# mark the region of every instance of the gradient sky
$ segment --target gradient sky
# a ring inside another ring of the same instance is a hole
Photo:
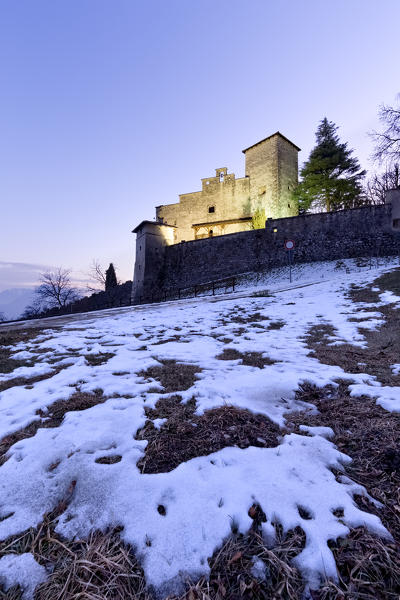
[[[155,205],[177,201],[177,194],[200,190],[200,179],[214,174],[215,167],[226,166],[238,176],[245,175],[242,149],[279,130],[301,147],[300,162],[308,157],[319,120],[325,116],[339,125],[341,138],[352,146],[364,167],[368,168],[372,144],[366,133],[378,125],[377,110],[380,102],[392,103],[400,89],[399,0],[33,0],[1,0],[0,11],[0,289],[32,283],[42,265],[72,267],[76,279],[83,279],[92,259],[97,258],[106,266],[113,260],[123,281],[133,276],[134,235],[129,232],[143,219],[153,219]],[[26,278],[20,275],[26,265]]]

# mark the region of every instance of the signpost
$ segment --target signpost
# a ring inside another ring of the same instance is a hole
[[[286,240],[284,244],[285,249],[288,253],[289,272],[290,284],[292,281],[292,274],[291,270],[292,262],[292,255],[295,244],[293,240]]]

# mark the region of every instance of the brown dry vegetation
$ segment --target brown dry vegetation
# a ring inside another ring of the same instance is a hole
[[[27,342],[41,334],[42,330],[39,328],[31,328],[33,329],[17,330],[0,330],[0,373],[9,373],[21,366],[29,366],[33,363],[31,361],[14,359],[9,356],[17,351],[13,347],[20,342]]]
[[[234,348],[224,348],[223,352],[215,357],[220,360],[241,360],[241,364],[248,366],[252,366],[260,368],[263,368],[264,366],[273,364],[277,362],[265,356],[260,352],[247,352],[243,353]]]
[[[354,461],[346,467],[347,474],[355,481],[365,486],[370,495],[382,503],[384,507],[378,508],[364,497],[357,497],[356,502],[362,510],[377,514],[394,538],[394,542],[380,539],[361,528],[352,531],[348,537],[330,544],[337,563],[340,580],[338,584],[326,582],[319,591],[313,594],[314,600],[352,599],[398,599],[400,594],[400,451],[398,446],[400,437],[400,416],[389,413],[377,405],[374,400],[366,397],[355,398],[349,397],[348,382],[339,382],[338,387],[330,386],[319,388],[305,383],[297,393],[298,399],[312,403],[318,407],[319,415],[306,412],[286,416],[296,430],[300,424],[331,427],[335,434],[333,441],[339,450],[350,456]]]
[[[101,365],[105,363],[110,359],[115,356],[115,353],[100,353],[102,352],[95,354],[94,353],[85,355],[85,358],[87,362],[90,366],[97,366]]]
[[[152,419],[157,418],[166,418],[167,420],[160,429],[156,429],[151,421],[147,422],[144,428],[138,432],[137,438],[149,440],[145,454],[138,462],[138,466],[142,473],[154,473],[171,471],[183,462],[195,457],[208,455],[228,446],[237,446],[243,449],[250,446],[267,447],[274,447],[278,444],[279,428],[266,417],[261,415],[254,415],[248,411],[231,406],[226,406],[206,411],[203,415],[195,415],[195,399],[185,404],[181,402],[181,397],[176,395],[168,398],[163,398],[158,401],[155,409],[147,409],[147,416]]]
[[[38,563],[49,568],[51,573],[47,581],[36,588],[34,600],[71,600],[77,598],[84,600],[146,600],[150,598],[145,589],[145,581],[143,572],[132,552],[121,540],[119,535],[121,528],[104,533],[94,532],[85,540],[66,541],[61,538],[55,531],[58,517],[66,510],[73,496],[76,482],[72,481],[65,497],[52,512],[45,515],[42,522],[36,527],[11,537],[0,543],[0,557],[10,553],[19,554],[30,552]],[[20,600],[22,596],[21,590],[16,586],[6,592],[0,592],[0,599],[5,600]]]
[[[400,375],[395,376],[390,367],[399,361],[400,347],[399,311],[383,305],[379,310],[385,318],[385,322],[376,330],[361,329],[368,346],[364,348],[346,343],[334,346],[328,345],[327,336],[335,335],[335,330],[330,324],[320,324],[312,327],[308,330],[305,340],[312,351],[312,355],[322,363],[330,365],[338,365],[345,371],[349,373],[368,373],[375,376],[383,385],[400,385]]]
[[[78,391],[72,395],[69,399],[56,401],[48,407],[47,411],[37,410],[38,420],[31,423],[24,428],[13,433],[0,440],[0,466],[5,463],[7,459],[6,454],[10,447],[14,444],[24,439],[34,436],[39,428],[52,428],[57,427],[61,424],[66,412],[83,410],[104,402],[107,398],[102,395],[102,390],[96,390],[94,394],[85,393]]]
[[[38,563],[51,568],[48,580],[36,588],[35,600],[154,600],[157,596],[147,589],[143,571],[131,550],[120,539],[121,528],[103,533],[93,532],[87,540],[65,541],[54,530],[59,509],[46,516],[39,526],[7,541],[6,553],[12,551],[16,553],[31,552]],[[275,598],[285,600],[300,600],[304,587],[299,571],[289,563],[304,547],[305,536],[300,529],[292,530],[283,535],[281,526],[276,525],[277,537],[274,547],[268,548],[259,533],[259,512],[254,505],[249,512],[253,510],[254,525],[247,535],[233,535],[209,558],[210,577],[187,583],[183,594],[167,596],[169,600],[270,600]],[[21,600],[23,594],[17,585],[7,592],[0,592],[1,600]],[[259,576],[253,571],[254,559],[258,559],[263,568],[264,576]]]
[[[186,592],[178,598],[174,596],[169,600],[300,600],[305,587],[298,570],[291,565],[291,560],[298,555],[304,546],[305,537],[300,529],[291,530],[284,535],[281,527],[276,524],[277,540],[272,548],[268,548],[262,538],[258,533],[256,525],[247,535],[234,536],[226,541],[214,554],[209,561],[211,571],[208,579],[202,578],[196,583],[189,584]],[[254,559],[258,559],[265,565],[265,577],[257,577],[253,571]]]
[[[147,370],[139,372],[138,375],[147,379],[154,379],[160,382],[166,393],[169,393],[186,390],[194,385],[196,378],[196,373],[201,372],[201,368],[195,365],[183,363],[179,363],[174,360],[164,360],[156,359],[162,364],[149,367]]]

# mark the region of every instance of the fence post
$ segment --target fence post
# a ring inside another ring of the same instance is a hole
[[[164,301],[168,300],[167,299],[167,293],[165,289],[164,294]]]
[[[235,278],[232,278],[232,290],[234,293],[235,289]]]
[[[215,283],[213,280],[212,285],[212,294],[214,297],[215,293]]]
[[[178,289],[178,299],[180,299],[180,295],[181,291],[179,287]]]
[[[194,289],[194,296],[197,297],[197,287],[195,284]]]

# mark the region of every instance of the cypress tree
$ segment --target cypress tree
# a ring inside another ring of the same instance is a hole
[[[352,156],[352,150],[348,149],[347,144],[340,142],[337,132],[338,127],[325,117],[319,124],[316,134],[316,145],[310,154],[301,171],[302,180],[296,189],[294,193],[299,203],[299,209],[304,212],[308,210],[312,203],[328,211],[350,208],[364,204],[362,185],[361,182],[366,172],[361,169],[358,159]]]
[[[106,292],[118,285],[115,270],[113,263],[111,263],[106,271],[105,288]]]

